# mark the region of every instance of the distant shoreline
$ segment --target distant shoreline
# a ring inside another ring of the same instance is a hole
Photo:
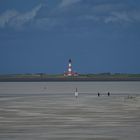
[[[14,74],[0,75],[0,82],[82,82],[102,81],[140,81],[140,74],[129,74],[115,73],[117,74],[107,73],[91,74],[80,74],[77,76],[72,76],[68,77],[63,75],[64,74],[49,74],[41,73],[37,73],[35,74]]]

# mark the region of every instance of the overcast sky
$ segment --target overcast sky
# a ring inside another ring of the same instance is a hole
[[[41,72],[48,73],[63,73],[67,68],[68,59],[71,58],[73,62],[73,70],[80,73],[99,73],[103,72],[122,73],[140,73],[140,0],[0,0],[0,74],[13,73],[37,73]]]

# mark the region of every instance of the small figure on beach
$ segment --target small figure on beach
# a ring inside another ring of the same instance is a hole
[[[100,93],[98,91],[98,96],[100,96]]]
[[[108,96],[110,96],[110,92],[108,92]]]
[[[133,96],[128,95],[127,99],[135,99],[137,97]]]
[[[77,99],[78,97],[78,89],[76,87],[75,96]]]

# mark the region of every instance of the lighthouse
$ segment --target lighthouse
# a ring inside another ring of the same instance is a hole
[[[69,59],[68,64],[68,68],[67,72],[64,73],[64,76],[78,76],[78,73],[73,72],[72,67],[72,61],[73,60]]]
[[[68,76],[72,76],[73,75],[72,68],[72,63],[71,59],[69,59],[68,68]]]

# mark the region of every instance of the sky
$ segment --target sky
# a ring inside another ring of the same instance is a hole
[[[67,70],[68,61],[71,57],[73,64],[73,70],[79,73],[103,73],[107,72],[116,73],[140,73],[140,0],[0,0],[0,74],[30,73],[42,73],[55,74],[62,73]]]

